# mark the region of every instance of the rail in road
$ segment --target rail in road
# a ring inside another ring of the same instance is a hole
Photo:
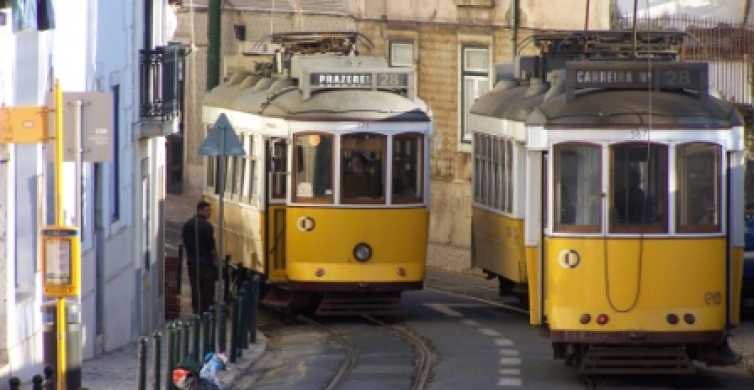
[[[409,328],[400,324],[392,324],[368,315],[361,315],[361,319],[368,323],[388,330],[397,335],[412,348],[414,355],[414,366],[410,390],[423,390],[427,388],[430,380],[433,368],[438,360],[429,343],[429,342]],[[358,366],[361,352],[349,338],[333,327],[307,316],[299,315],[298,319],[303,322],[316,327],[329,334],[334,341],[341,345],[345,353],[345,358],[336,372],[324,388],[324,390],[334,390],[340,388],[349,378],[352,373]]]

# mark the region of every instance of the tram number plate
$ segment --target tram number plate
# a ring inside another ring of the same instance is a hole
[[[635,129],[630,131],[630,136],[629,134],[630,139],[635,140],[642,140],[647,139],[648,133],[649,132],[645,129]]]
[[[704,297],[705,301],[706,304],[711,305],[719,305],[722,301],[722,294],[719,292],[706,292]]]

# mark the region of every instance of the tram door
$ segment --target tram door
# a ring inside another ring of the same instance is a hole
[[[286,277],[286,244],[285,240],[286,234],[286,208],[285,204],[287,196],[287,144],[284,138],[271,138],[266,141],[266,177],[267,203],[265,219],[267,232],[265,242],[267,255],[266,257],[269,281],[284,281]]]

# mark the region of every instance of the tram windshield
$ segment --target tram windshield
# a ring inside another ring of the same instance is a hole
[[[649,143],[627,143],[611,146],[612,165],[611,184],[611,232],[624,233],[660,233],[667,232],[667,146]]]
[[[721,147],[717,145],[704,143],[689,143],[676,147],[677,184],[676,213],[678,232],[697,233],[719,232],[721,227],[720,214],[720,189],[721,185],[720,174]]]
[[[361,133],[341,136],[341,195],[343,203],[385,203],[385,174],[386,136],[377,134]]]
[[[422,200],[422,192],[423,172],[422,168],[423,154],[423,137],[419,134],[407,134],[395,136],[393,142],[393,152],[392,167],[393,171],[392,194],[392,203],[420,203]]]
[[[563,144],[555,146],[555,167],[556,171],[555,198],[555,226],[557,231],[566,232],[572,232],[595,233],[600,231],[601,223],[601,149],[598,145],[580,144]]]
[[[325,134],[299,134],[294,137],[294,165],[295,201],[321,203],[333,203],[332,170],[333,136]]]

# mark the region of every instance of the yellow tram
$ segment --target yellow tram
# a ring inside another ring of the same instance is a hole
[[[520,285],[527,290],[531,324],[544,327],[553,345],[555,356],[577,365],[586,373],[677,373],[689,370],[693,359],[710,363],[730,363],[726,332],[738,323],[743,249],[743,122],[735,108],[709,92],[707,64],[675,62],[666,52],[644,59],[590,60],[580,42],[617,42],[621,37],[609,32],[601,36],[573,39],[564,33],[535,37],[543,51],[541,56],[521,59],[518,77],[499,81],[492,91],[475,102],[469,121],[473,133],[473,174],[472,260],[475,266],[500,279],[503,292]]]
[[[270,290],[267,301],[309,308],[319,306],[319,314],[342,314],[371,309],[378,312],[392,311],[402,291],[423,288],[429,214],[428,145],[432,129],[431,114],[427,106],[416,97],[413,68],[389,68],[382,58],[353,55],[354,38],[349,34],[278,34],[273,40],[281,46],[276,54],[273,66],[258,66],[255,72],[238,72],[205,96],[202,121],[209,127],[223,112],[227,115],[244,145],[247,155],[228,159],[226,189],[229,199],[225,214],[225,237],[227,252],[233,261],[263,275]],[[216,162],[208,160],[205,199],[216,205]],[[310,51],[316,42],[326,42],[329,53],[300,54],[301,45]]]

